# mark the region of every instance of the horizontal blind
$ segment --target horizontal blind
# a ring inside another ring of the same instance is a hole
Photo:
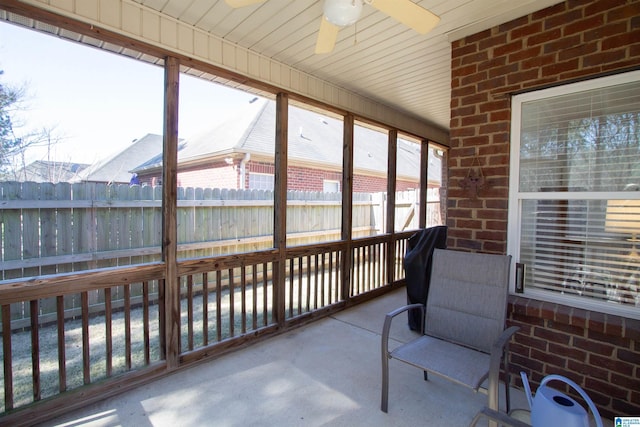
[[[604,191],[621,190],[631,180],[640,179],[640,166],[638,159],[640,148],[638,141],[640,122],[640,81],[626,84],[563,95],[523,103],[520,142],[520,171],[519,190],[524,192],[539,191],[544,188],[556,191]]]
[[[590,200],[544,199],[540,200],[524,200],[522,207],[520,261],[526,265],[525,286],[555,292],[628,305],[640,306],[640,267],[634,234],[628,229],[607,227],[607,201]],[[640,219],[640,200],[631,205],[632,213]]]

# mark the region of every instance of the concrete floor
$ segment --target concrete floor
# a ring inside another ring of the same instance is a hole
[[[48,422],[45,426],[347,426],[466,426],[486,402],[486,396],[434,377],[427,382],[422,379],[422,372],[392,360],[390,374],[389,414],[380,411],[380,335],[385,313],[405,303],[404,288],[383,297],[250,347],[176,373],[163,379]],[[396,319],[391,336],[399,343],[412,337],[404,316]],[[515,391],[512,401],[515,408],[527,408],[523,393]]]

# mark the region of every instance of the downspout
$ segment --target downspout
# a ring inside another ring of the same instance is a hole
[[[250,154],[248,151],[244,156],[240,163],[240,189],[244,190],[246,187],[246,165],[250,159]]]

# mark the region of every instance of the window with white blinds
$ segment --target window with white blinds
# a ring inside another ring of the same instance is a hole
[[[512,137],[509,227],[509,251],[517,262],[524,265],[524,292],[530,296],[640,318],[640,162],[640,72],[632,72],[515,96],[512,102]]]

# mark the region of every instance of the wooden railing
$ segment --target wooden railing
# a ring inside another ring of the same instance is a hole
[[[0,288],[0,307],[2,314],[2,414],[0,423],[30,424],[63,408],[68,410],[111,395],[167,373],[165,333],[166,316],[164,299],[165,267],[161,262],[131,267],[111,268],[73,274],[46,276],[27,281],[5,281]],[[185,366],[197,360],[242,346],[254,339],[279,332],[344,308],[352,301],[372,298],[403,281],[402,258],[410,232],[394,235],[382,235],[348,242],[341,241],[286,249],[284,256],[276,249],[244,254],[180,261],[178,267],[180,294],[180,365]],[[29,323],[18,329],[9,328],[11,305],[26,305],[30,314]],[[70,318],[65,312],[66,301],[79,298],[82,307]],[[39,305],[55,300],[56,316],[40,315]],[[133,288],[139,288],[141,297],[131,298]],[[97,291],[100,297],[91,302],[88,295]],[[285,263],[284,269],[276,268],[283,258]],[[275,271],[284,271],[284,277],[279,278]]]

